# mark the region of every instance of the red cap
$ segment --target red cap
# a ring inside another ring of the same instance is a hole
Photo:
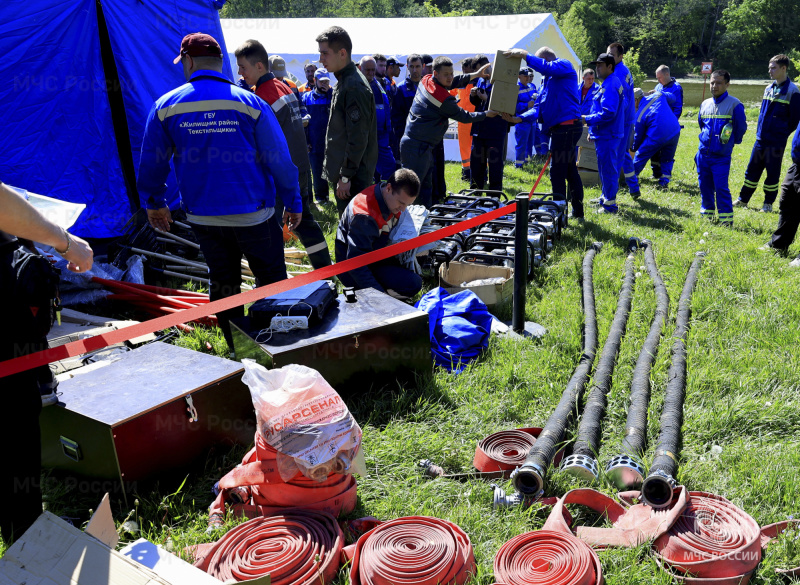
[[[184,54],[194,57],[215,57],[222,58],[221,48],[218,43],[212,36],[202,33],[193,33],[185,36],[182,41],[180,54],[172,61],[176,65]]]

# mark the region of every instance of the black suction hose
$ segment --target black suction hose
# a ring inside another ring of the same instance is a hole
[[[584,329],[583,352],[578,364],[555,410],[549,418],[522,466],[512,474],[513,483],[517,491],[527,497],[539,497],[543,492],[545,474],[553,459],[565,433],[567,425],[587,383],[596,354],[598,342],[598,336],[593,283],[593,260],[602,247],[602,243],[595,242],[585,254],[582,265],[582,293],[584,317]]]
[[[668,506],[672,500],[673,490],[677,485],[676,478],[678,466],[677,458],[681,444],[681,431],[686,388],[687,357],[686,344],[691,314],[691,298],[697,283],[699,272],[705,256],[705,252],[698,252],[689,270],[679,302],[672,351],[672,361],[669,369],[664,402],[660,423],[660,432],[659,441],[649,473],[642,486],[642,501],[654,508],[662,508]]]
[[[631,308],[635,280],[634,253],[639,246],[638,239],[630,238],[629,253],[625,263],[625,275],[614,317],[597,365],[572,452],[562,463],[561,471],[592,482],[599,477],[599,467],[596,456],[599,450],[601,438],[601,425],[606,413],[608,393],[612,385],[612,378]]]
[[[656,310],[650,329],[636,363],[632,376],[630,396],[630,405],[628,409],[625,434],[620,447],[619,454],[609,461],[606,468],[606,476],[621,490],[640,486],[644,475],[644,468],[640,461],[646,447],[647,431],[647,416],[650,398],[650,373],[657,354],[664,326],[668,317],[669,301],[667,290],[656,264],[652,243],[648,240],[641,240],[644,251],[645,265],[653,283],[656,299]]]

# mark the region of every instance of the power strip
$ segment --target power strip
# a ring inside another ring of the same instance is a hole
[[[276,316],[271,319],[270,328],[275,332],[285,332],[297,329],[308,329],[308,317],[304,316]]]

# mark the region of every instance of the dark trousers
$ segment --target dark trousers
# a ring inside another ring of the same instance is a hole
[[[331,257],[324,234],[313,214],[313,207],[306,173],[300,172],[300,187],[303,210],[300,224],[293,231],[298,237],[308,253],[310,262],[315,269],[331,265]],[[282,227],[284,207],[280,197],[276,197],[275,216]]]
[[[322,203],[329,201],[329,184],[322,176],[323,163],[324,159],[324,146],[318,151],[312,150],[309,154],[311,169],[314,197],[317,201]]]
[[[427,208],[430,208],[432,204],[433,182],[433,172],[434,160],[433,153],[434,145],[405,136],[401,139],[400,148],[402,167],[412,170],[417,174],[420,180],[420,191],[415,204],[423,205]]]
[[[445,200],[447,193],[447,187],[445,177],[445,155],[443,141],[441,141],[433,148],[433,164],[432,187],[432,202],[435,204]]]
[[[0,509],[0,533],[7,546],[20,537],[33,523],[42,512],[41,473],[41,437],[39,419],[42,405],[39,382],[51,382],[53,377],[46,366],[0,379],[5,416],[0,428],[0,444],[5,446],[0,473],[0,499],[4,504]],[[0,361],[27,355],[47,348],[46,338],[28,339],[25,334],[31,331],[30,312],[14,294],[16,276],[11,265],[13,251],[17,246],[11,243],[0,246],[0,302],[4,308],[4,329],[0,344]]]
[[[392,290],[399,295],[403,297],[410,298],[417,294],[422,288],[422,280],[419,275],[404,267],[400,266],[396,258],[389,258],[385,260],[371,265],[367,267],[385,291]],[[344,273],[338,276],[343,285],[349,287],[357,287],[355,280],[351,277],[349,273]]]
[[[746,203],[750,200],[757,187],[763,172],[766,168],[766,177],[763,187],[765,204],[772,205],[777,198],[780,182],[780,172],[785,146],[773,146],[765,145],[756,139],[745,174],[744,182],[739,195],[740,199]]]
[[[489,185],[488,189],[503,191],[503,169],[505,154],[506,135],[501,138],[489,139],[473,136],[470,160],[470,165],[473,188],[484,189],[486,184],[487,164]]]
[[[255,226],[237,227],[203,226],[192,223],[192,229],[195,234],[209,268],[211,301],[229,297],[241,292],[241,259],[244,254],[256,279],[257,287],[287,279],[283,249],[283,237],[276,213],[270,219]],[[230,348],[233,349],[229,320],[245,315],[243,305],[235,308],[217,313],[218,323]]]
[[[348,198],[344,200],[335,195],[336,189],[336,184],[332,183],[331,185],[333,190],[339,216],[343,214],[351,200],[357,195],[365,189],[370,186],[370,184],[366,184],[354,176],[349,183],[351,183],[350,194]]]
[[[550,151],[551,155],[550,168],[550,175],[553,194],[569,195],[572,205],[572,212],[574,217],[583,217],[584,213],[583,204],[584,195],[582,182],[576,166],[576,147],[583,130],[582,122],[563,126],[555,126],[550,129]]]
[[[787,250],[794,240],[800,221],[800,173],[796,162],[789,167],[781,186],[780,209],[778,225],[769,244],[774,248],[782,250]]]

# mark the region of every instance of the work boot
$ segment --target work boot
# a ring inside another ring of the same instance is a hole
[[[471,169],[462,167],[461,175],[461,179],[462,181],[471,182],[471,177],[470,170]]]
[[[772,204],[770,204],[764,203],[762,208],[759,212],[766,213],[771,213],[773,209],[773,208]]]
[[[599,197],[601,198],[597,198],[589,200],[589,203],[595,205],[602,205],[604,199],[602,198],[604,197]]]
[[[733,202],[733,207],[741,207],[746,208],[748,203],[742,199],[741,198],[737,198],[737,200]]]
[[[793,268],[800,268],[800,256],[796,258],[789,263],[789,266]]]
[[[641,192],[639,191],[635,191],[637,192],[631,192],[630,194],[632,198],[632,199],[636,200],[641,196]]]

